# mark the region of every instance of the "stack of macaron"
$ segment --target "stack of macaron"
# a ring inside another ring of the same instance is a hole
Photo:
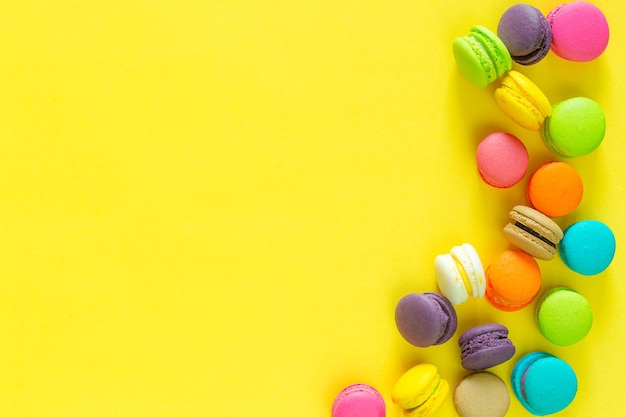
[[[541,130],[546,145],[555,155],[555,160],[544,163],[530,175],[526,185],[526,201],[516,205],[509,212],[509,223],[504,226],[503,234],[511,246],[484,267],[476,247],[466,242],[434,258],[434,274],[438,292],[409,293],[397,301],[394,319],[399,333],[406,342],[420,349],[440,345],[451,340],[460,326],[455,307],[473,298],[484,298],[498,311],[513,312],[529,307],[536,299],[535,324],[540,333],[555,346],[571,346],[582,340],[590,332],[593,320],[591,305],[582,294],[565,285],[550,289],[538,298],[542,285],[541,262],[559,257],[569,269],[580,275],[598,275],[612,263],[616,247],[615,238],[610,228],[598,220],[577,221],[563,229],[558,223],[578,208],[583,198],[583,180],[573,166],[557,159],[585,156],[595,150],[605,138],[605,120],[603,111],[593,99],[577,97],[552,105],[537,85],[521,73],[513,70],[513,63],[532,66],[551,52],[566,60],[580,62],[595,60],[605,51],[608,41],[608,25],[603,13],[592,4],[581,0],[557,6],[545,16],[535,7],[525,4],[512,5],[501,17],[496,34],[484,26],[475,25],[468,34],[453,41],[453,53],[461,74],[475,86],[484,87],[502,77],[502,85],[495,90],[495,100],[506,115],[522,127],[531,130]],[[505,417],[510,405],[509,390],[505,382],[489,370],[512,359],[517,351],[504,323],[483,323],[464,330],[457,340],[460,366],[469,371],[452,389],[453,404],[460,417]],[[577,374],[568,363],[547,351],[526,352],[516,362],[510,377],[511,390],[524,408],[533,415],[547,415],[561,411],[571,404],[578,390]],[[531,157],[523,141],[510,133],[496,132],[484,138],[477,148],[476,159],[479,176],[489,187],[511,188],[526,177]],[[419,363],[400,376],[391,393],[391,399],[408,416],[430,417],[443,405],[451,389],[434,363]],[[355,384],[347,387],[337,395],[332,408],[332,417],[385,417],[385,403],[379,392],[368,384]]]

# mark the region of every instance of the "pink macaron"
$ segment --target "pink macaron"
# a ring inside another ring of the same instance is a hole
[[[346,387],[337,395],[333,403],[331,413],[332,417],[386,417],[386,409],[384,399],[378,391],[370,385],[358,383]]]
[[[552,29],[552,42],[551,49],[557,55],[567,60],[579,62],[591,61],[599,57],[606,49],[609,39],[609,27],[605,15],[596,5],[583,1],[575,1],[558,6],[549,13],[547,17]]]
[[[481,141],[477,149],[476,157],[478,170],[484,182],[491,186],[498,188],[508,188],[513,186],[523,179],[527,171],[529,162],[529,154],[524,144],[516,136],[502,132],[497,132],[491,134]]]

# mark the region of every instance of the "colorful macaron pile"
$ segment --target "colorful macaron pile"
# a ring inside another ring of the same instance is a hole
[[[502,14],[496,33],[481,25],[472,26],[468,35],[453,40],[453,54],[462,75],[476,87],[484,87],[501,78],[502,85],[495,89],[495,100],[505,114],[522,127],[534,131],[539,130],[548,149],[553,152],[555,159],[544,163],[530,175],[526,185],[526,200],[510,208],[508,224],[504,225],[503,236],[512,246],[484,265],[476,248],[467,242],[454,247],[434,259],[434,276],[439,292],[409,293],[396,302],[395,319],[398,332],[406,342],[422,349],[448,342],[461,326],[455,307],[472,298],[485,298],[492,307],[502,312],[514,312],[528,307],[535,301],[535,326],[545,339],[556,346],[572,346],[584,339],[591,330],[593,319],[592,306],[582,294],[565,285],[549,289],[542,295],[542,271],[537,260],[550,261],[558,257],[575,274],[590,276],[603,272],[612,262],[616,247],[615,237],[609,226],[598,220],[579,220],[562,228],[559,224],[578,208],[583,199],[583,179],[572,165],[558,159],[584,156],[598,148],[604,138],[606,121],[600,105],[590,98],[575,97],[552,105],[537,85],[521,73],[512,69],[514,64],[529,65],[537,63],[551,51],[565,60],[583,63],[597,58],[606,50],[609,34],[608,25],[603,13],[593,4],[583,1],[561,4],[545,16],[535,7],[525,4],[513,5]],[[460,417],[504,417],[511,405],[507,383],[488,370],[512,359],[516,355],[515,338],[509,338],[509,329],[502,323],[483,323],[464,330],[457,340],[459,355],[456,359],[469,372],[453,387],[440,375],[436,364],[421,363],[406,371],[392,388],[391,399],[408,417],[433,415],[445,402],[450,390],[455,409]],[[572,403],[578,390],[578,379],[572,366],[547,351],[524,352],[516,362],[510,377],[510,389],[521,405],[532,415],[546,415],[560,412]],[[489,135],[477,146],[476,160],[479,177],[492,188],[508,188],[520,183],[527,175],[531,156],[520,138],[505,132],[496,132]],[[332,408],[332,417],[385,417],[384,399],[375,388],[365,384],[354,384],[338,393]]]

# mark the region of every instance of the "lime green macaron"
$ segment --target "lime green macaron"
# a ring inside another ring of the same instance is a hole
[[[453,53],[457,64],[462,74],[474,85],[481,88],[486,86],[512,69],[512,59],[508,50],[500,38],[490,30],[483,26],[478,25],[471,28],[469,34],[465,36],[456,38],[453,42]]]
[[[585,97],[576,97],[554,104],[552,110],[552,115],[545,119],[542,132],[544,140],[549,149],[560,156],[569,158],[587,155],[596,149],[604,139],[606,126],[605,114],[599,104],[593,100]]]
[[[582,340],[589,332],[592,326],[593,316],[589,302],[580,294],[572,289],[564,287],[558,287],[552,289],[545,294],[538,304],[536,312],[536,320],[538,328],[544,337],[553,343],[559,346],[570,346]]]

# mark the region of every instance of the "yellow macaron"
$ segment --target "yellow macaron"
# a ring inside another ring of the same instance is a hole
[[[504,112],[506,114],[519,125],[530,130],[539,130],[546,118],[551,115],[552,107],[549,101],[543,92],[532,81],[522,74],[516,71],[511,71],[504,76],[502,84],[495,92],[495,99],[497,103]]]
[[[449,392],[449,383],[439,375],[436,365],[424,363],[415,366],[404,373],[396,383],[392,391],[392,401],[403,409],[406,417],[424,417],[429,416],[438,410],[444,402]]]

